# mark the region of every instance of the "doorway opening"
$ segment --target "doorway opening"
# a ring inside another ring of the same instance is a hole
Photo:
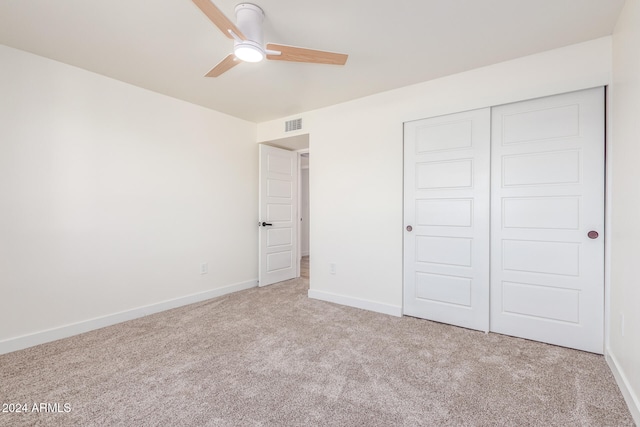
[[[299,165],[300,169],[299,178],[299,208],[300,228],[298,233],[300,241],[299,247],[300,259],[300,264],[299,273],[300,277],[310,279],[309,269],[310,249],[310,217],[309,200],[310,196],[309,189],[309,160],[310,154],[308,149],[299,152]]]

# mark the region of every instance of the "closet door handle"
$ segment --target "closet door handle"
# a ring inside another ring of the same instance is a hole
[[[274,225],[271,223],[263,222],[262,221],[261,226],[265,227],[266,226],[270,226]]]
[[[591,239],[597,239],[599,237],[599,233],[596,231],[592,230],[588,232],[587,236]]]

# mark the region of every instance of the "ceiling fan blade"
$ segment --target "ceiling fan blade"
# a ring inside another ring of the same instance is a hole
[[[192,0],[197,7],[230,39],[234,38],[229,31],[230,30],[238,36],[241,40],[246,40],[246,38],[236,26],[233,22],[228,19],[210,0]]]
[[[269,43],[265,46],[267,50],[278,51],[282,53],[280,55],[276,55],[267,53],[267,59],[298,62],[330,64],[337,65],[343,65],[347,62],[348,55],[344,54],[322,51],[303,48]]]
[[[234,54],[230,54],[222,60],[205,75],[205,77],[217,77],[235,66],[242,61],[237,60]]]

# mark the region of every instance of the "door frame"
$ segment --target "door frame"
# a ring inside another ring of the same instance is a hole
[[[302,217],[301,219],[302,209],[302,178],[301,180],[302,173],[302,169],[310,169],[309,166],[302,168],[302,154],[309,154],[310,152],[309,148],[304,148],[302,149],[296,150],[298,159],[298,180],[297,184],[298,192],[298,199],[297,214],[298,218],[297,223],[297,265],[297,276],[295,277],[300,277],[301,273],[300,268],[302,255],[301,250],[301,229],[301,225]]]

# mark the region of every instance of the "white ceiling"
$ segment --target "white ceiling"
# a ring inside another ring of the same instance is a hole
[[[204,74],[232,50],[232,43],[202,13],[190,0],[0,0],[0,43],[31,52],[254,122],[270,120],[510,59],[596,38],[611,34],[624,0],[397,0],[393,2],[372,0],[251,0],[265,11],[265,41],[346,53],[350,55],[345,67],[338,66],[267,61],[256,64],[240,64],[218,78],[204,78]],[[239,0],[213,0],[230,19],[235,20],[233,10]]]

